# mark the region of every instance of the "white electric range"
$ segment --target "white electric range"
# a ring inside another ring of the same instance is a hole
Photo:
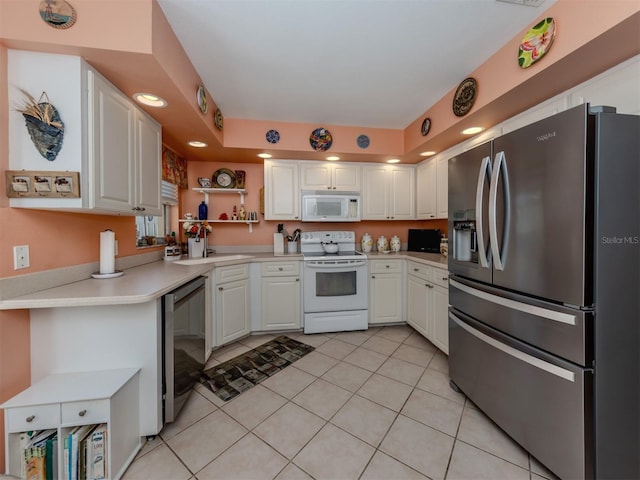
[[[321,231],[319,232],[305,232],[301,234],[301,252],[303,256],[303,275],[304,333],[313,333],[364,330],[368,329],[368,263],[366,255],[355,250],[355,231]],[[337,253],[326,253],[337,248]]]

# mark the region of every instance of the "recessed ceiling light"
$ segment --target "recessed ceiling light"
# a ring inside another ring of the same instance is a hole
[[[338,156],[329,156],[325,158],[327,159],[325,160],[331,161],[335,161],[340,160],[340,157]]]
[[[133,98],[138,102],[145,105],[158,108],[163,108],[168,105],[167,101],[160,97],[156,95],[148,93],[134,93]]]
[[[387,163],[396,164],[394,163],[399,163],[400,161],[400,159],[395,158],[393,159],[387,160]]]
[[[257,155],[257,156],[264,159],[267,159],[272,157],[272,155],[267,153],[261,153]]]
[[[435,155],[438,152],[434,151],[424,151],[426,152],[421,152],[420,155],[426,157]]]
[[[471,135],[476,134],[484,130],[484,128],[480,127],[470,127],[465,129],[461,132],[461,133],[465,135]]]
[[[188,144],[189,145],[193,147],[199,148],[203,148],[208,146],[208,144],[200,141],[189,141]]]

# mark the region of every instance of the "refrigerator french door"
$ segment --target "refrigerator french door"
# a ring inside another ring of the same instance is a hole
[[[594,113],[584,104],[505,135],[449,160],[450,302],[450,373],[452,382],[522,446],[561,478],[640,478],[639,322],[640,208],[639,184],[640,122],[637,116],[619,115],[605,107]]]

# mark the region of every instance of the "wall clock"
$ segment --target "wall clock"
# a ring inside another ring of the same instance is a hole
[[[425,136],[429,133],[431,125],[431,121],[430,118],[425,118],[422,123],[421,130],[422,137],[423,136]]]
[[[456,90],[453,101],[453,112],[456,116],[461,117],[467,114],[471,109],[475,101],[477,94],[477,81],[473,78],[469,77],[462,81]]]
[[[235,173],[229,169],[223,168],[219,168],[213,175],[212,181],[215,188],[235,188],[236,180]]]

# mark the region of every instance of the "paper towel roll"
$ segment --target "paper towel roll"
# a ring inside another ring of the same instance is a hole
[[[114,232],[110,230],[100,232],[100,274],[109,274],[115,272],[115,236]]]

